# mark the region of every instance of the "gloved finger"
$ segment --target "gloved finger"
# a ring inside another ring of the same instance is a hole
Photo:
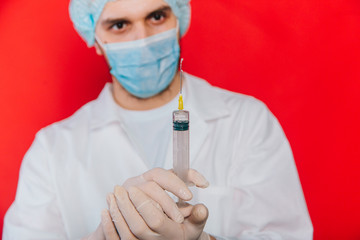
[[[196,225],[200,226],[204,226],[207,220],[208,216],[208,210],[206,206],[202,204],[198,204],[193,207],[193,208],[190,215],[187,219],[190,223]]]
[[[153,233],[149,228],[142,217],[141,217],[139,213],[135,208],[133,204],[129,198],[128,192],[124,188],[120,186],[116,186],[114,190],[114,194],[116,199],[116,202],[121,213],[129,228],[133,235],[140,239],[144,239],[145,238]]]
[[[120,240],[114,225],[111,218],[110,214],[108,210],[104,209],[101,214],[101,219],[102,229],[106,240]]]
[[[116,200],[114,194],[109,194],[109,207],[110,213],[112,220],[113,221],[117,231],[120,236],[121,240],[122,239],[134,240],[137,239],[131,232],[116,203]]]
[[[175,222],[170,219],[152,203],[151,198],[139,189],[136,187],[130,187],[129,190],[129,196],[137,210],[150,228],[160,236],[162,236],[167,239],[173,239],[180,238],[179,234],[183,233],[181,225]]]
[[[182,213],[180,211],[177,205],[167,193],[156,183],[152,181],[144,183],[138,186],[137,187],[150,197],[152,199],[160,205],[162,209],[170,218],[176,222],[181,223],[184,221],[184,217]]]
[[[84,240],[106,240],[105,236],[103,232],[102,225],[101,221],[100,223],[95,231],[96,232],[94,232],[87,236],[81,239]]]
[[[200,237],[208,237],[206,238],[207,240],[209,236],[206,234],[202,234],[204,226],[205,226],[208,216],[208,209],[202,204],[198,204],[193,207],[193,208],[190,215],[184,222],[184,226],[186,234],[189,238],[190,239],[204,239]]]
[[[123,188],[124,186],[126,190],[127,189],[131,186],[137,186],[142,184],[146,182],[146,179],[142,176],[144,175],[140,175],[140,176],[133,177],[128,179],[123,183]]]
[[[141,176],[147,181],[153,181],[157,183],[160,187],[172,193],[178,197],[186,201],[191,199],[192,198],[192,194],[191,192],[183,181],[172,172],[161,168],[155,168],[145,173]]]
[[[209,234],[203,231],[200,236],[197,240],[211,240],[211,238]]]
[[[188,174],[188,180],[189,182],[194,184],[198,187],[203,188],[207,188],[209,185],[209,183],[203,175],[194,169],[189,169]]]
[[[188,186],[194,186],[194,185],[201,188],[207,188],[209,185],[209,183],[203,175],[194,169],[189,169],[188,174]],[[172,168],[170,171],[175,174],[175,172]]]
[[[180,206],[179,207],[178,203],[176,203],[179,209],[179,210],[183,216],[184,218],[184,219],[190,216],[191,213],[193,208],[193,205],[189,204],[185,202],[184,202],[180,204],[182,205]]]

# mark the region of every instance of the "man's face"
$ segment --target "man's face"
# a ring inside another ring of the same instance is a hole
[[[175,28],[177,23],[176,17],[167,3],[162,0],[119,0],[112,2],[108,2],[105,6],[99,19],[96,26],[95,32],[98,38],[104,43],[109,43],[131,41],[141,39]]]

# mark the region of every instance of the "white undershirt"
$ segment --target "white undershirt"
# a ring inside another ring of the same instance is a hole
[[[175,97],[174,99],[165,105],[154,109],[143,111],[139,111],[127,110],[120,107],[120,114],[125,126],[125,129],[131,140],[137,149],[143,160],[145,160],[150,168],[159,167],[163,167],[172,135],[172,112],[177,109],[177,101],[178,97]]]

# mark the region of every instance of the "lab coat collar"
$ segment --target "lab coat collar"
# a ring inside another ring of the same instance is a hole
[[[217,88],[212,87],[208,82],[185,73],[184,96],[184,108],[190,112],[190,141],[191,145],[190,152],[190,166],[194,166],[194,164],[198,158],[198,154],[202,151],[202,147],[209,134],[208,121],[214,120],[226,117],[230,115],[230,112],[224,100],[217,89]],[[167,159],[172,159],[169,151]],[[172,168],[169,161],[167,168]]]
[[[219,92],[216,87],[212,87],[208,82],[186,73],[185,78],[186,83],[185,86],[186,90],[184,93],[184,109],[188,109],[191,114],[195,114],[201,119],[205,121],[209,121],[228,116],[230,112],[223,98],[221,97]]]
[[[190,111],[194,118],[200,121],[208,121],[228,116],[230,112],[227,106],[217,90],[205,81],[189,74],[184,74],[186,83],[184,85],[185,90],[184,93],[184,108]],[[122,123],[119,108],[113,97],[112,90],[112,84],[107,82],[103,89],[94,103],[93,108],[91,122],[91,128],[97,128],[110,123],[115,122]]]
[[[96,100],[95,100],[92,111],[91,126],[94,129],[108,124],[113,122],[117,122],[121,123],[122,122],[121,118],[119,114],[119,107],[115,101],[113,97],[112,90],[112,83],[106,83],[103,89]]]

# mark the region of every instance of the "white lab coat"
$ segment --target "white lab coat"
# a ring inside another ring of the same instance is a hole
[[[190,136],[190,149],[191,167],[200,171],[210,181],[210,187],[204,190],[192,189],[194,193],[193,202],[202,202],[208,207],[210,214],[205,230],[209,233],[228,239],[312,239],[312,227],[289,144],[277,120],[263,104],[255,98],[213,87],[205,81],[186,74],[185,108],[189,110],[191,115]],[[106,194],[112,191],[116,184],[120,185],[127,179],[150,169],[137,152],[128,137],[116,104],[111,95],[111,84],[107,84],[97,99],[85,105],[72,116],[62,121],[51,125],[39,131],[31,147],[24,158],[21,168],[16,199],[5,216],[3,239],[78,239],[94,231],[99,223],[101,210],[106,208]],[[168,154],[164,166],[167,170],[172,168],[172,144],[169,144]]]

